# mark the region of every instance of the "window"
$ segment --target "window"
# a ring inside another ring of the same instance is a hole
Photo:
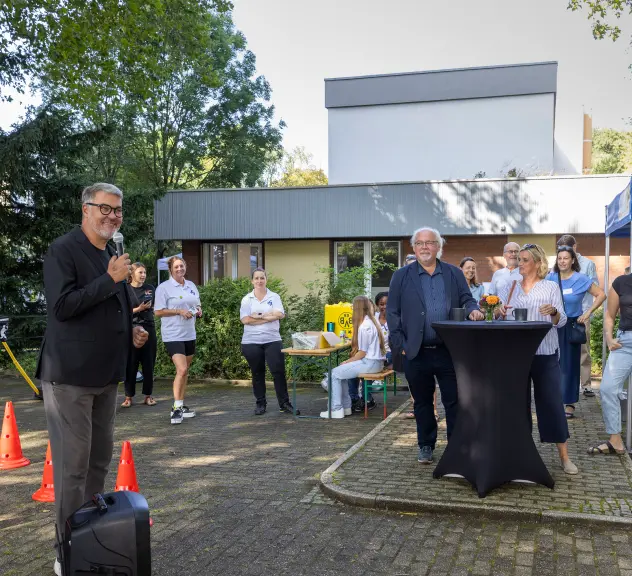
[[[377,259],[390,266],[377,271],[367,283],[367,292],[373,297],[382,290],[387,292],[394,269],[400,267],[400,241],[350,241],[348,242],[335,242],[334,251],[335,271],[339,272],[351,267],[364,266],[370,266],[373,260]]]
[[[255,268],[262,266],[262,243],[204,243],[203,248],[203,283],[214,279],[227,278],[250,277]]]

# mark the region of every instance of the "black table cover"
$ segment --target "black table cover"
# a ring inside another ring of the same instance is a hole
[[[458,414],[456,424],[447,447],[433,474],[435,478],[450,474],[459,474],[469,481],[476,489],[480,497],[484,497],[493,489],[512,480],[527,480],[553,488],[554,483],[535,446],[531,433],[528,375],[534,354],[552,325],[545,322],[517,322],[513,321],[473,322],[444,321],[432,324],[449,350],[455,367],[458,391]]]

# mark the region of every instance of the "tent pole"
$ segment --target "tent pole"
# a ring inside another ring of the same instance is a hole
[[[605,240],[605,252],[604,275],[604,290],[607,296],[609,289],[609,267],[610,245],[610,236],[606,233]],[[607,307],[607,298],[603,305],[602,337],[602,378],[603,376],[603,372],[605,368],[607,357],[607,348],[605,315]],[[606,211],[607,213],[607,206]]]
[[[632,373],[628,379],[628,382],[626,408],[626,446],[629,453],[632,451],[632,378]],[[631,223],[630,238],[630,273],[632,273],[632,225]]]

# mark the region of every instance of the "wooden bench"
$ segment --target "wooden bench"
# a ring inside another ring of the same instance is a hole
[[[358,376],[363,387],[364,409],[364,419],[368,418],[368,404],[367,399],[369,390],[375,390],[379,387],[371,382],[381,380],[384,394],[383,406],[383,419],[386,419],[387,415],[387,389],[389,382],[392,376],[394,396],[396,393],[396,388],[397,384],[395,371],[391,369],[387,369],[377,373],[371,373],[361,374]]]

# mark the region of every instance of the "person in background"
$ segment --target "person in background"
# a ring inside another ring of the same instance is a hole
[[[357,378],[361,374],[382,372],[386,355],[386,349],[382,330],[375,316],[371,301],[365,296],[356,296],[353,300],[352,318],[353,330],[351,357],[332,370],[331,395],[331,418],[341,419],[352,414],[351,400],[346,380]],[[321,418],[329,418],[329,411],[320,412]]]
[[[433,322],[448,320],[450,308],[464,307],[470,320],[483,320],[484,316],[472,296],[462,271],[457,267],[440,261],[444,240],[438,231],[432,228],[423,227],[415,231],[410,240],[418,262],[396,270],[391,280],[387,305],[387,318],[393,346],[403,351],[405,374],[413,397],[419,450],[418,461],[424,464],[432,462],[437,436],[437,420],[433,412],[433,397],[435,390],[435,375],[439,384],[442,402],[446,410],[447,438],[451,436],[457,417],[457,393],[456,376],[450,353],[432,326]]]
[[[480,301],[484,293],[484,285],[477,283],[476,272],[476,264],[473,258],[468,256],[462,259],[459,266],[462,270],[474,299],[478,302]]]
[[[524,244],[519,253],[519,270],[522,278],[514,287],[510,306],[501,305],[497,310],[496,315],[506,317],[508,308],[526,308],[528,321],[549,322],[558,329],[549,329],[537,350],[532,362],[528,380],[525,384],[528,389],[528,401],[526,405],[529,421],[532,422],[531,407],[531,388],[527,382],[533,383],[538,428],[541,442],[546,443],[556,443],[562,467],[566,474],[574,475],[579,472],[568,456],[568,444],[569,432],[562,399],[562,385],[558,353],[559,349],[558,332],[568,321],[563,308],[562,296],[556,283],[545,279],[548,272],[548,263],[545,251],[537,244]],[[500,290],[498,295],[502,302],[506,302],[511,289],[511,285],[505,284]]]
[[[289,399],[280,331],[280,320],[285,317],[284,309],[279,295],[267,288],[267,274],[263,268],[257,268],[253,271],[251,281],[254,289],[241,300],[240,319],[244,327],[241,348],[251,370],[253,391],[256,400],[255,415],[264,415],[267,406],[265,374],[266,362],[272,374],[280,412],[293,415],[293,407]],[[297,409],[296,414],[301,414]]]
[[[415,262],[416,260],[416,256],[413,254],[408,254],[405,258],[405,265],[407,265]]]
[[[581,273],[577,256],[572,247],[563,245],[558,247],[556,261],[553,271],[547,275],[547,280],[551,280],[560,286],[561,277],[561,291],[565,310],[568,320],[565,326],[558,330],[560,356],[559,360],[562,380],[562,395],[567,418],[574,418],[575,405],[579,400],[580,366],[581,345],[570,342],[572,325],[575,320],[582,325],[589,319],[591,314],[602,305],[606,297],[604,291],[587,276]],[[586,312],[582,312],[582,306],[586,293],[590,293],[595,298],[591,306]]]
[[[142,367],[143,383],[142,392],[145,397],[143,404],[153,406],[157,403],[152,396],[153,388],[153,375],[156,358],[157,346],[153,309],[153,304],[155,288],[150,284],[146,284],[146,267],[138,262],[131,265],[130,285],[139,303],[133,309],[133,324],[142,326],[149,335],[146,344],[141,348],[132,347],[127,367],[125,382],[125,399],[121,406],[125,408],[130,407],[136,390],[137,372],[140,363]]]
[[[195,411],[184,405],[184,400],[188,378],[189,369],[195,353],[196,337],[195,322],[202,314],[201,304],[198,290],[194,283],[185,279],[186,271],[186,262],[178,256],[173,256],[168,261],[168,267],[170,274],[170,278],[158,286],[155,296],[155,316],[161,318],[161,335],[167,351],[176,369],[176,373],[173,384],[174,402],[170,414],[171,424],[181,424],[184,418],[191,418],[195,416]]]
[[[607,345],[610,351],[604,369],[600,389],[602,412],[606,433],[610,435],[608,441],[587,448],[590,455],[602,454],[625,454],[626,448],[622,436],[621,404],[620,397],[623,392],[624,384],[632,372],[632,276],[627,274],[615,278],[608,293],[607,302],[604,318],[604,329]],[[616,337],[612,337],[617,314],[620,318]]]
[[[587,342],[581,345],[580,357],[580,380],[584,396],[591,397],[595,396],[591,384],[591,370],[592,362],[590,352],[590,317],[584,322],[586,329]],[[577,243],[575,237],[569,234],[565,234],[557,241],[557,246],[569,246],[575,251],[581,272],[590,278],[594,284],[599,285],[595,262],[581,255],[577,250]],[[592,305],[594,297],[589,290],[584,296],[582,303],[582,314],[585,315]]]
[[[379,292],[375,298],[375,306],[377,309],[374,314],[383,334],[386,354],[385,364],[385,368],[391,369],[392,361],[392,355],[388,341],[389,337],[388,325],[386,321],[386,308],[388,297],[388,292]],[[348,381],[349,392],[352,402],[352,412],[364,412],[364,407],[363,390],[359,388],[360,381],[359,378],[350,378]],[[376,403],[369,391],[367,401],[367,407],[370,411],[376,407]],[[373,385],[382,385],[383,383],[379,381],[374,381]]]
[[[489,294],[493,294],[498,295],[500,288],[504,285],[511,285],[514,280],[520,282],[521,279],[518,267],[518,256],[520,249],[520,245],[514,242],[509,242],[504,246],[503,255],[506,262],[506,267],[498,270],[493,274],[489,290]]]

